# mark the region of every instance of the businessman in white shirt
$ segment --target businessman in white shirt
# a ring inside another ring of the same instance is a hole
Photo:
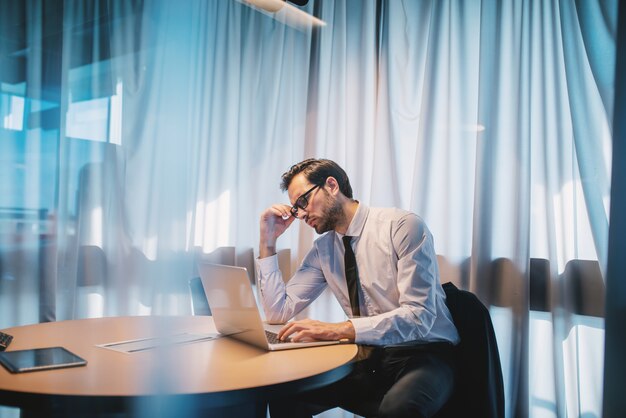
[[[332,161],[323,159],[308,159],[291,167],[282,177],[281,189],[287,190],[291,205],[275,204],[261,214],[258,268],[258,287],[267,320],[274,323],[285,323],[301,311],[329,287],[346,313],[348,320],[337,324],[308,319],[288,322],[279,333],[280,338],[295,341],[324,340],[347,340],[359,344],[371,354],[366,359],[357,363],[352,373],[333,385],[303,394],[296,398],[272,403],[269,408],[272,416],[308,416],[336,406],[358,412],[360,404],[373,400],[380,401],[378,417],[431,417],[444,405],[453,391],[455,378],[454,347],[461,340],[445,303],[445,294],[441,286],[433,238],[424,221],[413,213],[395,208],[369,208],[354,199],[348,176],[342,168]],[[292,278],[285,284],[278,266],[275,242],[296,219],[303,220],[320,235]]]

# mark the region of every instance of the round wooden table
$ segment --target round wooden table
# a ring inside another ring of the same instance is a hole
[[[10,328],[3,330],[15,337],[8,351],[32,348],[62,346],[87,360],[87,366],[17,374],[12,374],[0,366],[0,404],[18,407],[35,415],[47,410],[55,415],[84,412],[140,412],[158,405],[178,411],[191,411],[257,403],[330,384],[346,376],[352,368],[351,361],[357,353],[357,345],[347,344],[268,352],[225,337],[214,340],[188,343],[131,353],[124,353],[102,348],[96,345],[119,341],[187,333],[203,334],[215,332],[212,318],[207,316],[160,317],[153,316],[117,317],[54,322]]]

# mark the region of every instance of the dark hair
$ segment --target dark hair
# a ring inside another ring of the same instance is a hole
[[[281,176],[281,190],[286,191],[295,176],[302,173],[309,182],[315,185],[323,186],[327,178],[331,176],[337,180],[339,188],[343,195],[351,199],[353,195],[352,189],[346,172],[335,162],[327,159],[316,159],[310,158],[294,165],[286,172]]]

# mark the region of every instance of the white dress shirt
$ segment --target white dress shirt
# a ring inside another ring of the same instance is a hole
[[[344,248],[341,234],[331,231],[319,237],[295,274],[285,286],[279,267],[276,255],[257,260],[258,286],[261,301],[268,321],[272,323],[284,323],[297,314],[319,296],[328,285],[356,330],[355,343],[373,345],[391,345],[446,341],[457,344],[460,338],[445,304],[445,295],[440,282],[438,265],[432,236],[423,220],[411,212],[393,208],[369,208],[360,203],[345,235],[354,237],[352,243],[357,262],[359,285],[360,317],[353,318],[344,271]]]

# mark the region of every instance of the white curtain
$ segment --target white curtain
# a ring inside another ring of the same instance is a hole
[[[593,260],[601,273],[606,266],[617,1],[407,1],[313,0],[303,9],[327,22],[325,27],[294,29],[237,1],[207,0],[134,2],[57,0],[2,3],[0,26],[24,20],[17,30],[27,48],[18,48],[13,36],[3,36],[1,73],[21,76],[2,76],[1,125],[0,208],[45,208],[45,215],[31,226],[8,212],[3,217],[0,327],[88,316],[140,314],[189,314],[186,280],[194,275],[197,256],[222,247],[255,248],[258,242],[258,215],[269,204],[288,201],[278,186],[281,173],[308,156],[334,159],[347,170],[358,200],[372,206],[395,206],[415,211],[426,220],[433,232],[445,280],[475,292],[491,310],[498,337],[505,380],[507,417],[601,416],[603,318],[574,310],[568,264],[576,260]],[[294,267],[310,247],[315,233],[296,223],[278,244],[291,250]],[[545,308],[531,311],[531,259],[546,260]],[[328,295],[306,313],[328,321],[342,318]],[[24,234],[24,224],[35,241],[14,239]],[[55,24],[57,37],[47,36]],[[22,67],[13,61],[21,55]]]

